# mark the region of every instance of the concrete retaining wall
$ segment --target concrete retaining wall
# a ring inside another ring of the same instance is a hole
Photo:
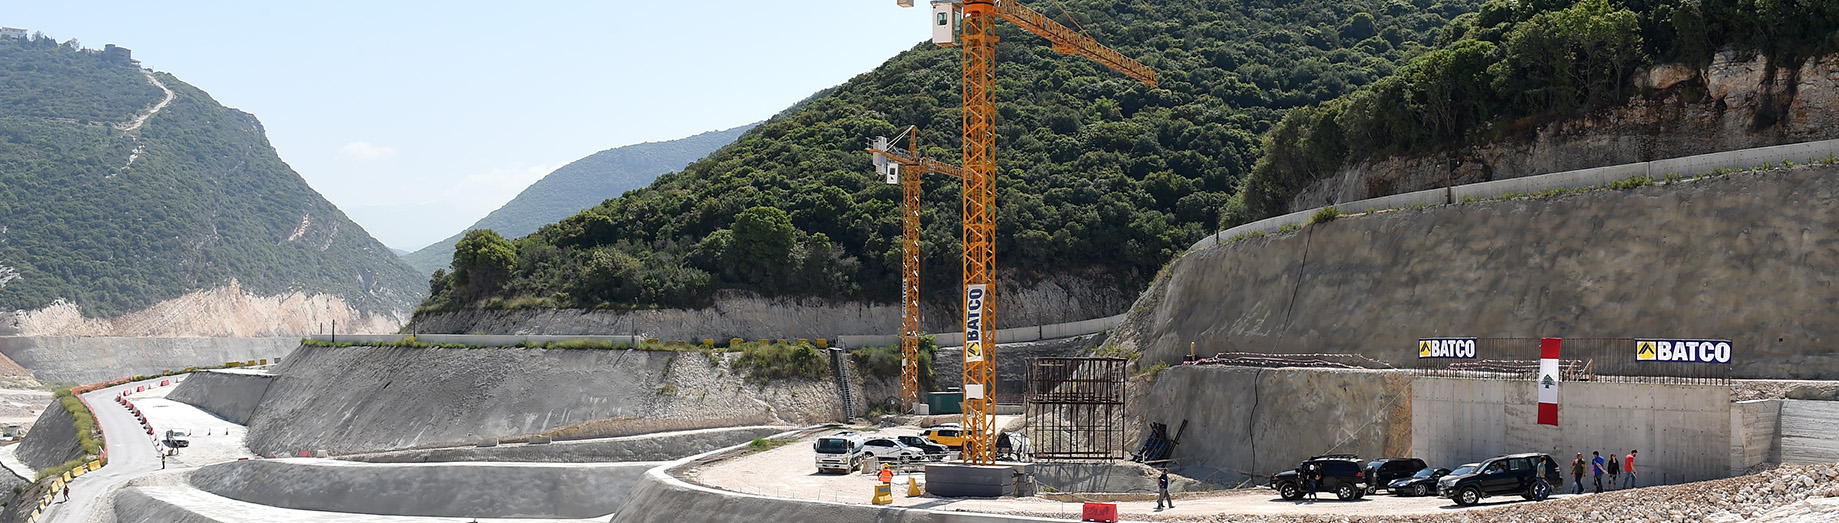
[[[192,366],[220,365],[227,362],[282,358],[298,345],[298,338],[215,338],[193,337],[167,338],[87,337],[14,337],[0,337],[0,353],[30,370],[38,380],[89,383],[138,374],[156,374],[166,370],[177,370]]]
[[[446,464],[371,464],[307,458],[234,461],[207,466],[193,473],[188,481],[197,488],[230,499],[292,509],[409,516],[579,518],[603,516],[617,510],[638,478],[659,463],[521,464],[450,463]]]
[[[1415,340],[1428,336],[1585,337],[1645,336],[1731,339],[1741,354],[1729,367],[1733,378],[1839,379],[1839,353],[1828,350],[1839,326],[1839,166],[1813,166],[1620,190],[1410,209],[1340,219],[1289,233],[1249,239],[1189,253],[1172,263],[1109,341],[1145,353],[1143,364],[1181,361],[1192,341],[1201,352],[1359,353],[1403,367],[1415,364]]]
[[[1782,400],[1770,399],[1737,402],[1733,404],[1731,431],[1732,452],[1731,475],[1743,475],[1753,468],[1768,463],[1780,463],[1780,420]]]
[[[1190,423],[1171,457],[1181,475],[1212,483],[1228,484],[1289,469],[1310,456],[1328,453],[1355,453],[1362,456],[1396,456],[1409,451],[1411,442],[1411,378],[1407,373],[1384,371],[1341,371],[1204,366],[1178,366],[1162,371],[1133,423],[1163,422],[1173,435],[1184,419]],[[1130,441],[1132,450],[1140,442]]]
[[[423,445],[474,441],[564,429],[574,431],[557,437],[582,438],[717,427],[814,423],[841,419],[842,405],[832,380],[783,380],[764,388],[743,383],[744,369],[736,369],[722,356],[661,351],[496,348],[471,349],[303,346],[273,371],[276,375],[249,424],[248,445],[258,454],[293,453],[311,448],[341,453],[405,449]]]
[[[253,417],[273,379],[273,375],[264,373],[202,371],[189,374],[169,395],[168,399],[190,404],[234,423],[247,425]]]
[[[1780,413],[1780,462],[1800,464],[1825,463],[1839,461],[1839,401],[1783,400]]]
[[[1442,468],[1509,453],[1540,452],[1551,454],[1566,466],[1581,451],[1588,459],[1594,450],[1606,456],[1639,449],[1638,466],[1643,484],[1670,484],[1728,477],[1733,443],[1729,428],[1734,418],[1729,387],[1572,382],[1561,385],[1559,426],[1536,425],[1536,389],[1532,382],[1436,378],[1419,378],[1412,385],[1412,454]]]
[[[1800,163],[1810,163],[1839,153],[1839,140],[1819,141],[1730,151],[1489,181],[1440,189],[1425,190],[1335,204],[1336,209],[1345,214],[1422,205],[1439,205],[1462,201],[1469,198],[1484,199],[1512,193],[1527,194],[1562,188],[1578,188],[1599,186],[1637,176],[1661,180],[1672,174],[1690,177],[1725,169],[1746,169],[1768,164],[1782,165],[1783,160]],[[1275,231],[1285,226],[1306,224],[1323,207],[1316,207],[1233,227],[1201,239],[1191,246],[1189,250],[1200,250],[1246,233]]]
[[[492,447],[463,447],[411,450],[338,456],[342,460],[382,463],[458,462],[475,461],[512,462],[559,462],[564,463],[593,462],[668,461],[748,442],[755,438],[770,436],[784,431],[788,427],[739,427],[590,440],[557,442],[538,445],[515,444]]]
[[[10,448],[0,448],[0,452],[15,452],[17,457],[28,466],[40,470],[56,466],[83,457],[82,448],[77,438],[73,415],[64,408],[61,402],[53,401],[40,415],[25,438],[18,444]]]

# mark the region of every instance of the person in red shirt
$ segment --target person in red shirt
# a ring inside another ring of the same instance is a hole
[[[1623,488],[1631,488],[1637,486],[1637,475],[1635,466],[1635,462],[1638,450],[1632,450],[1627,454],[1622,463],[1623,472],[1627,475],[1625,480]]]

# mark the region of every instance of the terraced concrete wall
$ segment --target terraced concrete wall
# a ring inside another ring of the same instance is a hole
[[[177,370],[192,366],[220,365],[226,362],[282,358],[299,344],[297,338],[216,338],[194,337],[159,338],[100,337],[13,337],[0,337],[0,353],[30,370],[37,380],[88,383],[139,374],[156,374],[165,370]]]
[[[568,441],[534,445],[503,445],[492,447],[462,447],[407,450],[365,454],[341,455],[338,459],[378,463],[460,462],[467,461],[522,462],[555,462],[566,463],[622,461],[668,461],[748,442],[755,438],[765,437],[785,431],[791,427],[739,427],[579,441]]]
[[[168,399],[190,404],[234,423],[249,424],[274,378],[271,374],[231,371],[201,371],[189,374],[169,395]]]
[[[1405,373],[1377,371],[1337,371],[1209,366],[1176,366],[1161,372],[1131,423],[1163,422],[1174,436],[1184,419],[1189,423],[1171,457],[1182,475],[1212,483],[1228,484],[1289,469],[1310,456],[1329,453],[1354,453],[1363,456],[1396,456],[1411,450],[1411,377]],[[1127,443],[1133,450],[1138,441]]]
[[[1638,449],[1637,467],[1642,485],[1671,484],[1729,477],[1731,460],[1733,405],[1728,387],[1716,386],[1569,382],[1560,387],[1559,426],[1537,425],[1537,390],[1532,382],[1441,378],[1417,378],[1412,385],[1412,454],[1442,468],[1513,453],[1544,452],[1559,460],[1569,483],[1569,462],[1580,452],[1588,459],[1593,451],[1620,456]]]
[[[405,449],[422,445],[470,441],[564,429],[580,437],[625,435],[669,430],[756,425],[804,425],[841,418],[842,405],[832,380],[781,380],[766,388],[743,382],[744,369],[736,369],[726,360],[695,352],[494,348],[471,349],[302,346],[273,371],[276,375],[249,423],[248,444],[256,453],[271,454],[323,449],[338,453]]]
[[[1839,166],[1813,166],[1642,187],[1537,198],[1438,205],[1348,217],[1300,229],[1191,251],[1174,262],[1142,298],[1109,341],[1143,351],[1146,363],[1179,361],[1193,341],[1201,352],[1361,353],[1402,366],[1413,365],[1415,339],[1433,336],[1524,337],[1670,337],[1731,339],[1741,354],[1730,368],[1735,377],[1839,379],[1839,355],[1829,348],[1839,337]]]
[[[386,465],[306,458],[233,461],[207,466],[193,473],[188,480],[198,489],[235,500],[292,509],[388,515],[469,518],[583,518],[604,516],[618,509],[639,477],[659,463],[523,464],[491,463],[399,464]]]

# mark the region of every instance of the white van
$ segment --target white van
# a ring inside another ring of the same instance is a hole
[[[819,472],[830,472],[847,473],[856,469],[863,455],[863,438],[859,433],[845,431],[819,438],[814,444],[816,466]]]

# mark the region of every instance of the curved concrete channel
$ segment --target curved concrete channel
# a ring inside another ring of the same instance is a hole
[[[378,464],[307,458],[234,461],[205,466],[190,474],[188,484],[202,491],[234,500],[289,509],[386,515],[473,518],[551,518],[568,519],[603,517],[617,510],[632,487],[656,462],[598,463],[440,463]]]

